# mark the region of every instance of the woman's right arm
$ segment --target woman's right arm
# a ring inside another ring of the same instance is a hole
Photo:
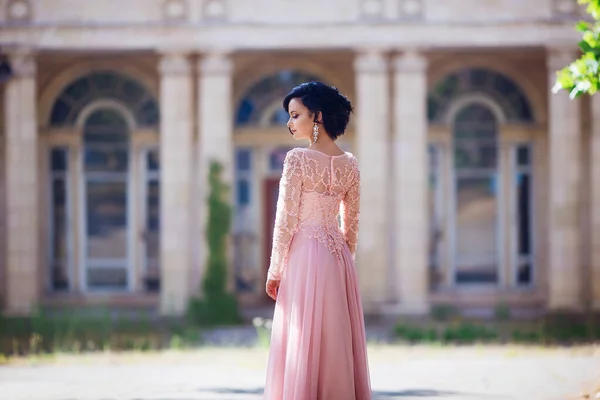
[[[279,191],[273,238],[272,250],[270,264],[268,271],[268,280],[280,280],[283,274],[286,265],[290,245],[294,235],[298,228],[301,192],[302,192],[302,177],[301,160],[299,152],[292,150],[288,152],[284,161],[283,172],[279,187]]]

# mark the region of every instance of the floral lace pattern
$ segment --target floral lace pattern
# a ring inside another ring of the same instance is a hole
[[[337,156],[330,156],[311,149],[297,148],[288,152],[284,161],[282,177],[280,181],[271,257],[268,273],[268,279],[280,280],[287,264],[287,257],[293,237],[300,231],[323,244],[332,253],[338,254],[346,244],[354,258],[357,246],[360,193],[360,174],[356,158],[350,153]]]

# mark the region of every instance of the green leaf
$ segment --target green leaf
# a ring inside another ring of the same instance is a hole
[[[594,49],[587,41],[583,40],[579,42],[579,46],[581,50],[585,53],[592,52],[594,51]]]
[[[576,25],[576,30],[582,33],[583,33],[590,30],[590,26],[587,22],[583,21],[579,21]]]

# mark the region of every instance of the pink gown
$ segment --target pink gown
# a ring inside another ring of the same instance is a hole
[[[268,400],[371,400],[371,393],[363,312],[355,270],[354,257],[357,244],[360,186],[360,175],[356,158],[351,153],[333,157],[311,149],[295,148],[286,155],[280,183],[271,260],[268,275],[270,279],[281,280],[274,313],[264,398]]]

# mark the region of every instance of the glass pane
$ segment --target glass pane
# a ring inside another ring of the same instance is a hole
[[[67,244],[67,228],[66,205],[67,191],[65,178],[54,178],[52,184],[52,212],[51,216],[52,220],[51,269],[52,290],[63,290],[68,289],[67,253],[68,249]]]
[[[438,117],[438,111],[441,107],[438,101],[431,96],[428,96],[427,103],[427,109],[428,121],[433,121],[437,119]]]
[[[456,168],[463,169],[490,168],[495,168],[497,165],[497,159],[498,149],[496,143],[491,143],[483,141],[458,141],[455,145],[455,152],[454,159]]]
[[[238,205],[248,205],[250,202],[250,186],[248,181],[244,179],[240,179],[239,181],[238,179],[237,190],[237,201]]]
[[[533,120],[532,110],[528,101],[521,92],[514,95],[510,102],[512,106],[514,115],[512,117],[518,121],[525,121],[529,122]]]
[[[51,121],[52,125],[60,125],[66,123],[69,116],[71,110],[71,106],[63,100],[59,99],[55,103],[53,107],[51,117]]]
[[[96,91],[101,93],[105,93],[113,91],[116,88],[119,81],[120,80],[118,76],[112,73],[97,73],[90,76],[90,82]]]
[[[97,149],[91,148],[86,148],[84,153],[85,161],[85,168],[86,172],[126,172],[128,169],[128,150],[113,150],[102,148]]]
[[[99,110],[90,115],[85,124],[86,132],[88,128],[101,127],[118,127],[123,129],[116,130],[116,132],[126,132],[127,128],[127,124],[125,120],[122,115],[117,112],[113,110],[107,109],[102,109],[104,110]]]
[[[518,166],[523,167],[528,167],[530,164],[530,148],[527,146],[519,146],[517,150],[517,158]]]
[[[87,253],[89,259],[112,259],[125,260],[127,256],[127,187],[125,182],[109,182],[87,181],[87,240],[88,246]]]
[[[146,255],[149,263],[157,264],[159,256],[160,219],[160,185],[158,181],[150,181],[148,184],[147,207],[147,216]]]
[[[89,288],[98,289],[123,289],[127,288],[127,270],[123,267],[115,267],[107,268],[104,267],[100,268],[88,268],[87,273],[87,284]]]
[[[491,112],[487,108],[480,105],[475,104],[467,107],[460,111],[457,117],[454,127],[454,161],[455,167],[460,169],[495,168],[497,165],[497,155],[498,151],[497,142],[497,129],[495,119]]]
[[[495,117],[487,107],[477,104],[473,104],[466,107],[457,114],[455,122],[455,138],[479,138],[496,139],[496,122]]]
[[[497,75],[494,80],[493,84],[493,88],[504,98],[508,98],[514,93],[518,91],[517,87],[515,85],[512,81],[507,79],[501,75]]]
[[[69,283],[68,270],[66,264],[56,261],[54,261],[51,266],[51,288],[53,292],[69,291]]]
[[[160,159],[159,152],[157,149],[153,150],[148,151],[147,156],[147,167],[148,171],[153,171],[151,172],[159,171],[160,167]]]
[[[429,156],[429,189],[428,193],[429,207],[429,218],[430,232],[429,263],[432,268],[438,268],[438,249],[441,236],[441,221],[438,220],[438,215],[437,210],[439,206],[438,202],[439,178],[438,174],[439,168],[439,150],[433,145],[428,146]],[[440,282],[434,281],[432,285],[436,286]]]
[[[67,148],[55,148],[51,150],[50,161],[51,167],[51,171],[56,172],[62,172],[67,170],[67,166],[68,162],[67,157]]]
[[[251,150],[249,149],[238,149],[236,152],[236,169],[239,171],[250,171],[251,167]]]
[[[154,100],[149,100],[140,107],[139,111],[136,116],[140,125],[145,126],[152,126],[157,124],[159,119],[159,112],[157,104]]]
[[[456,217],[456,280],[460,283],[493,283],[497,281],[497,200],[494,193],[494,179],[490,178],[458,178],[457,183],[457,189],[456,198],[457,202]]]
[[[473,87],[483,87],[489,84],[490,79],[493,75],[488,70],[484,69],[472,69],[470,72],[470,82]]]
[[[519,255],[529,255],[531,252],[531,211],[530,203],[531,189],[530,187],[531,183],[529,174],[518,174],[517,192],[518,216],[519,238]]]
[[[236,125],[243,125],[248,123],[250,119],[254,109],[254,105],[252,103],[250,99],[244,99],[240,104],[237,113],[236,121]]]
[[[519,285],[528,285],[532,283],[532,267],[530,263],[525,263],[521,265],[520,265],[518,269],[517,277],[517,281]]]
[[[68,97],[74,101],[78,101],[85,97],[90,91],[90,87],[89,82],[87,78],[83,78],[70,85],[65,91],[65,93]]]
[[[127,101],[133,103],[139,101],[143,96],[145,92],[144,88],[140,86],[137,82],[128,80],[123,83],[122,91]]]

